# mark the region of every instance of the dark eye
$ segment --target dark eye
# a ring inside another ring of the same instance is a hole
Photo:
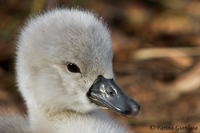
[[[80,70],[80,69],[77,65],[72,63],[68,63],[67,66],[67,68],[70,72],[75,73],[81,73]]]

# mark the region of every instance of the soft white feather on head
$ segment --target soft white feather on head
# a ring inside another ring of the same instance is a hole
[[[77,9],[54,9],[29,21],[22,31],[19,37],[17,55],[17,79],[20,90],[29,107],[31,105],[43,106],[48,109],[55,109],[60,110],[67,109],[82,112],[87,112],[99,108],[90,102],[86,95],[90,87],[98,75],[102,75],[106,78],[113,78],[112,61],[113,54],[110,34],[105,24],[99,19],[91,13],[86,11],[82,11]],[[70,62],[75,63],[80,69],[82,73],[70,73],[67,69],[67,63]]]

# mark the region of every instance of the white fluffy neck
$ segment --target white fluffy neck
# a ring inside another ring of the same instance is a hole
[[[88,113],[80,113],[72,111],[50,110],[37,106],[32,105],[29,109],[29,113],[31,128],[34,133],[66,133],[66,131],[69,133],[100,133],[104,132],[109,133],[127,133],[126,131],[114,122],[106,115],[100,111],[95,111]]]
[[[52,133],[59,133],[64,122],[66,127],[70,126],[70,125],[80,119],[88,119],[86,118],[90,115],[88,114],[84,114],[68,110],[61,110],[51,109],[45,108],[45,106],[35,104],[35,105],[28,106],[29,110],[30,124],[30,126],[34,133],[40,133],[42,132],[47,133],[45,132]]]

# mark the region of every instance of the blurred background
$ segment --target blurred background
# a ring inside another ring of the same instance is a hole
[[[129,130],[139,133],[172,133],[177,132],[174,128],[178,125],[183,126],[197,127],[197,130],[179,130],[178,132],[185,133],[200,133],[200,0],[107,0],[0,0],[0,115],[17,114],[21,114],[25,116],[27,115],[26,107],[17,89],[15,79],[15,47],[20,29],[30,17],[40,12],[57,7],[78,7],[91,10],[102,16],[103,20],[109,25],[111,31],[114,51],[114,60],[113,58],[115,76],[118,84],[123,90],[128,95],[135,99],[141,106],[141,111],[137,117],[131,118],[127,118],[119,115],[111,111],[105,111],[120,123],[129,127]],[[169,129],[158,130],[158,126],[174,127],[173,131]],[[156,126],[153,131],[151,127]]]

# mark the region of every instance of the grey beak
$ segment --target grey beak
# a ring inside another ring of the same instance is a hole
[[[100,106],[108,108],[124,116],[132,117],[138,114],[140,109],[140,105],[134,100],[123,93],[122,91],[117,85],[113,79],[107,79],[100,75],[97,78],[91,87],[87,95],[91,101],[92,102]]]

